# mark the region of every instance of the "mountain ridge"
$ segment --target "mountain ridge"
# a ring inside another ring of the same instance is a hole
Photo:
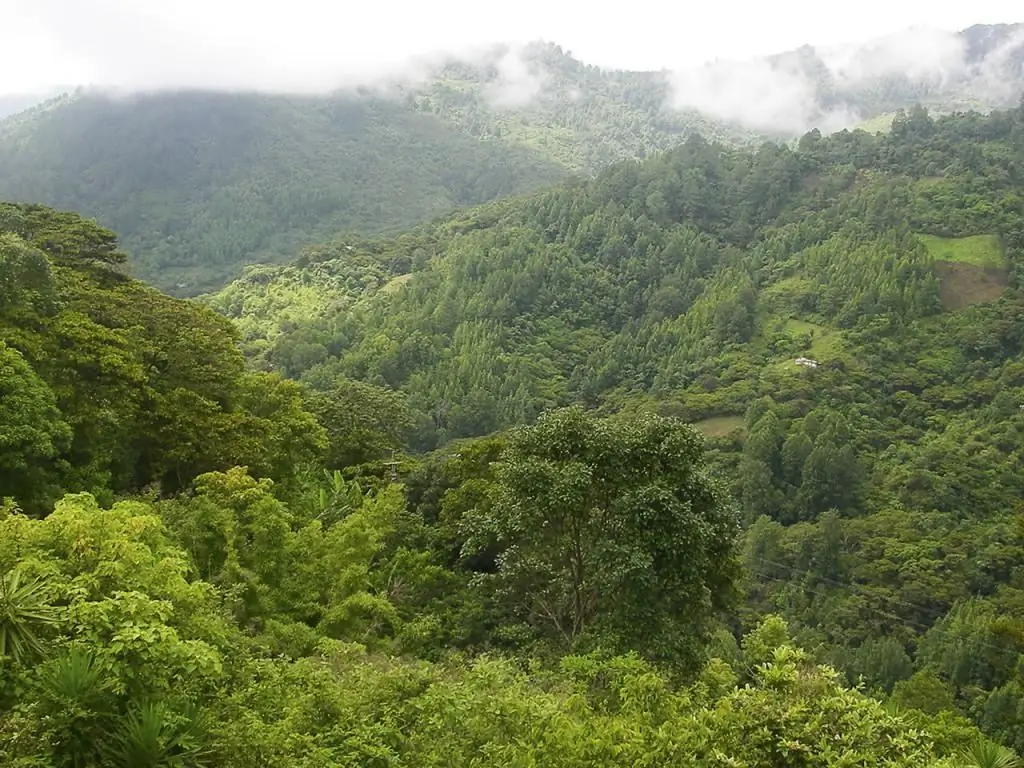
[[[595,715],[548,752],[503,753],[591,766],[577,736],[621,709],[663,733],[679,734],[675,755],[718,754],[759,764],[778,756],[778,738],[823,765],[836,759],[821,744],[821,698],[858,759],[924,766],[968,764],[958,751],[972,742],[1004,762],[1013,759],[977,733],[1024,752],[1024,528],[1020,527],[1024,479],[1024,110],[933,117],[922,107],[897,116],[888,135],[851,131],[741,149],[691,136],[674,149],[518,197],[496,200],[388,237],[345,236],[306,251],[293,265],[256,267],[208,302],[240,320],[242,339],[227,318],[124,277],[115,234],[77,216],[36,206],[0,205],[0,331],[0,434],[0,503],[4,562],[46,580],[9,624],[39,643],[13,659],[15,715],[0,712],[0,741],[36,764],[70,743],[65,763],[90,750],[103,765],[105,736],[162,690],[170,718],[191,719],[199,704],[217,726],[200,736],[226,766],[250,768],[270,755],[351,764],[352,724],[365,724],[367,707],[428,714],[430,761],[452,765],[449,721],[469,692],[458,669],[487,677],[480,702],[509,687],[493,657],[510,654],[546,692],[565,691],[524,728],[524,743],[569,700]],[[69,700],[57,674],[68,644],[102,661],[104,714],[95,729],[49,717]],[[607,765],[657,759],[632,723],[607,741]],[[500,733],[471,726],[459,764],[478,759],[482,743],[507,743],[509,716]],[[675,689],[684,695],[668,705],[683,724],[699,716],[711,729],[698,736],[649,713]],[[359,697],[334,717],[320,730],[326,693]],[[357,755],[381,756],[381,723],[372,721]],[[689,604],[726,611],[695,631]],[[698,676],[691,687],[653,675],[658,668]],[[425,753],[402,746],[395,764],[423,765]],[[867,752],[862,734],[895,727]],[[409,745],[405,716],[387,740]],[[368,672],[391,701],[366,696]],[[424,679],[431,660],[452,689]],[[135,646],[109,642],[112,622]],[[595,647],[641,655],[618,661]],[[892,749],[920,739],[904,761]],[[996,277],[995,290],[980,290],[979,275]],[[775,727],[769,744],[749,736]]]
[[[135,274],[175,294],[194,295],[219,288],[246,264],[288,261],[299,247],[345,230],[365,234],[400,230],[459,208],[547,186],[573,173],[591,175],[611,163],[672,149],[695,132],[739,146],[794,136],[816,121],[850,124],[922,101],[938,111],[999,106],[964,97],[979,80],[972,75],[945,92],[926,67],[918,80],[891,74],[892,60],[868,78],[838,78],[823,54],[810,46],[747,64],[707,70],[698,81],[681,80],[677,73],[604,70],[580,62],[556,45],[540,43],[518,48],[499,46],[471,60],[445,59],[416,82],[397,81],[324,97],[185,91],[108,98],[87,90],[56,99],[0,122],[0,197],[36,201],[81,211],[120,231]],[[971,75],[996,59],[1007,66],[992,70],[1024,92],[1024,26],[974,27],[954,39]],[[866,66],[863,52],[849,66]]]

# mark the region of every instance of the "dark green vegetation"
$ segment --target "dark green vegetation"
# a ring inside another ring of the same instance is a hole
[[[401,395],[367,384],[341,379],[316,392],[268,373],[246,373],[230,323],[204,308],[162,295],[119,273],[124,258],[112,233],[78,216],[36,206],[0,207],[0,695],[0,761],[4,766],[97,768],[550,765],[554,766],[719,765],[1011,765],[1013,757],[929,692],[947,690],[937,678],[897,692],[898,710],[848,687],[839,674],[796,647],[783,619],[737,614],[743,586],[737,510],[710,472],[699,434],[681,421],[648,413],[602,418],[578,408],[555,411],[501,436],[453,444],[435,455],[383,464],[379,458],[401,442],[410,415]],[[724,621],[748,626],[739,643]]]
[[[419,114],[396,100],[353,96],[318,98],[184,92],[140,96],[119,100],[84,94],[52,102],[0,125],[0,196],[80,209],[123,232],[134,272],[162,288],[192,294],[220,286],[245,263],[279,260],[302,244],[348,229],[378,231],[408,226],[456,208],[527,190],[563,178],[566,170],[540,153],[512,144],[477,141],[431,115]]]
[[[258,267],[209,302],[240,319],[241,331],[206,306],[165,296],[121,274],[125,259],[113,233],[87,220],[39,206],[0,205],[0,765],[21,766],[492,766],[778,765],[1011,766],[1024,745],[1024,474],[1024,298],[1019,283],[1024,244],[1024,106],[1004,113],[931,118],[921,109],[899,116],[888,136],[848,133],[744,152],[692,137],[676,150],[529,196],[490,204],[393,238],[343,238],[307,252],[292,267]],[[1001,295],[980,301],[956,268],[993,271]]]
[[[0,383],[0,465],[4,495],[15,496],[24,509],[36,512],[48,509],[63,492],[88,491],[105,500],[150,486],[165,493],[183,489],[198,473],[239,463],[286,484],[294,479],[295,467],[326,445],[326,437],[313,417],[301,409],[301,387],[271,374],[247,373],[233,324],[208,309],[172,298],[120,274],[117,267],[124,259],[113,233],[73,214],[58,213],[45,207],[2,204],[0,208],[0,364],[4,373]]]
[[[733,626],[746,629],[768,611],[784,614],[802,645],[878,695],[907,705],[962,712],[995,736],[1024,750],[1024,679],[1024,526],[1020,504],[1024,387],[1024,299],[1019,288],[1024,226],[1024,108],[985,116],[965,113],[934,120],[921,109],[899,116],[890,135],[808,133],[794,150],[769,144],[751,154],[696,139],[644,163],[616,165],[596,178],[469,212],[396,238],[339,242],[309,251],[293,266],[256,269],[209,301],[242,323],[245,348],[255,363],[326,391],[352,378],[407,397],[410,447],[452,454],[449,443],[531,421],[550,408],[579,402],[605,413],[636,414],[649,411],[693,421],[709,436],[709,463],[743,508],[746,601]],[[476,504],[486,472],[451,481],[461,503]],[[801,355],[815,359],[817,368],[794,363]]]
[[[150,94],[118,99],[81,93],[52,101],[0,124],[0,198],[31,200],[84,212],[121,233],[135,274],[174,294],[193,295],[217,288],[238,274],[241,265],[289,259],[300,245],[320,241],[339,231],[372,233],[405,228],[459,208],[549,185],[575,172],[589,173],[611,162],[675,145],[693,130],[741,141],[750,134],[740,129],[721,127],[691,111],[664,111],[669,85],[661,74],[605,72],[579,63],[554,46],[536,46],[524,54],[535,75],[544,77],[543,95],[509,102],[521,84],[507,84],[500,73],[501,50],[475,65],[452,63],[437,68],[427,84],[313,97],[187,92]]]

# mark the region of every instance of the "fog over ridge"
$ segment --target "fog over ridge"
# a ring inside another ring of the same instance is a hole
[[[91,92],[119,98],[170,90],[236,91],[304,95],[366,91],[378,96],[403,95],[429,83],[448,62],[464,62],[490,73],[480,93],[496,109],[524,109],[566,85],[537,58],[521,32],[531,28],[529,14],[543,8],[565,26],[574,16],[563,9],[528,2],[504,24],[473,23],[472,6],[463,0],[446,0],[440,10],[416,6],[401,10],[402,29],[423,27],[423,37],[408,51],[396,30],[391,46],[378,43],[389,38],[379,27],[389,17],[385,6],[372,6],[364,17],[309,0],[293,0],[290,7],[281,6],[281,28],[253,26],[250,15],[273,20],[261,8],[243,16],[245,7],[234,0],[181,0],[171,5],[138,0],[13,0],[13,18],[22,20],[23,34],[12,36],[13,56],[30,45],[40,67],[50,60],[62,60]],[[999,39],[973,41],[963,34],[920,26],[875,36],[856,44],[803,45],[775,55],[724,55],[701,64],[672,64],[657,70],[667,85],[666,110],[695,109],[712,117],[779,134],[795,134],[814,126],[826,131],[848,126],[887,109],[884,94],[895,82],[924,100],[940,91],[967,106],[995,107],[1017,101],[1024,78],[1024,25],[990,33]],[[758,20],[753,11],[737,31],[709,28],[707,38],[725,42]],[[442,11],[469,14],[455,24],[432,18]],[[653,46],[671,33],[659,23],[650,30]],[[629,31],[630,20],[604,20]],[[585,85],[572,91],[573,98],[586,98]],[[485,41],[505,32],[510,42]],[[589,64],[604,64],[581,53],[578,57]],[[691,41],[702,35],[699,29],[687,32]],[[540,35],[563,45],[571,41]],[[0,79],[0,96],[7,94]]]

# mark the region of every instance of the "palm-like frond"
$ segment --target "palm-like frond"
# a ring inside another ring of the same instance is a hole
[[[40,682],[49,699],[66,704],[72,703],[80,707],[89,707],[99,695],[105,691],[108,685],[104,675],[105,669],[92,655],[79,649],[73,649],[65,655],[44,666],[40,674]]]
[[[964,764],[973,768],[1022,768],[1022,762],[1013,751],[986,739],[980,739],[959,755]]]
[[[130,713],[121,726],[115,733],[105,751],[110,764],[119,768],[194,768],[201,765],[205,750],[201,740],[202,726],[201,717],[193,711],[178,715],[171,712],[160,701],[143,704],[137,711]]]
[[[56,608],[48,604],[45,584],[39,578],[24,582],[21,569],[14,569],[0,577],[0,656],[9,656],[20,662],[28,653],[42,654],[42,646],[37,633],[40,629],[57,623],[60,614]]]
[[[53,729],[52,742],[54,765],[78,768],[95,765],[108,728],[109,714],[115,701],[109,694],[114,680],[107,667],[90,652],[79,648],[71,648],[64,654],[40,666],[38,673],[38,699],[41,711]]]

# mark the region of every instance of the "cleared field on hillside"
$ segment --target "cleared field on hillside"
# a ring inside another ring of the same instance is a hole
[[[1007,286],[1007,273],[1006,269],[990,268],[983,268],[968,264],[952,262],[938,262],[936,267],[940,282],[939,294],[943,308],[949,310],[957,310],[974,304],[995,301],[1001,297]]]
[[[1008,264],[997,238],[992,235],[978,235],[959,238],[948,238],[930,235],[918,234],[919,238],[935,261],[936,271],[940,280],[940,299],[944,308],[948,310],[957,310],[973,304],[994,301],[1002,295],[1007,286]]]
[[[816,359],[829,358],[838,353],[842,343],[842,337],[839,332],[821,325],[797,319],[790,318],[786,323],[786,331],[794,337],[806,334],[811,335],[811,343],[803,355]]]
[[[957,238],[951,238],[922,234],[917,234],[918,238],[926,247],[930,256],[936,261],[955,262],[985,268],[1005,269],[1007,265],[1006,258],[1002,251],[998,239],[993,235],[979,235]]]
[[[693,423],[693,426],[707,437],[723,437],[733,433],[744,428],[744,418],[740,416],[716,416]]]

